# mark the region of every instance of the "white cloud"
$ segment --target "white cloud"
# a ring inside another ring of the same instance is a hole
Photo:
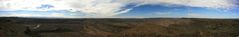
[[[0,1],[0,8],[5,8],[9,10],[29,10],[42,11],[57,10],[69,10],[74,12],[77,11],[81,11],[79,12],[84,13],[88,15],[99,16],[103,17],[104,16],[111,16],[123,13],[125,13],[131,10],[132,9],[124,9],[124,11],[122,7],[126,6],[127,5],[122,3],[116,2],[111,2],[115,0],[86,0],[88,1],[84,0],[2,0],[4,1]],[[53,8],[45,9],[40,9],[37,7],[42,7],[40,6],[44,4],[48,4],[54,6]]]
[[[217,19],[215,18],[220,19],[233,18],[239,18],[237,17],[232,17],[220,16],[210,16],[202,14],[194,13],[188,13],[186,17],[189,18],[210,18]]]
[[[236,3],[237,5],[236,0],[119,0],[117,1],[124,2],[130,2],[134,3],[147,4],[159,5],[159,4],[163,5],[161,4],[166,5],[181,5],[185,6],[198,7],[214,8],[231,8],[237,6]]]
[[[43,16],[43,15],[31,14],[17,14],[13,13],[11,14],[1,14],[0,16],[3,17],[32,17]]]
[[[86,13],[85,14],[90,16],[105,17],[112,16],[124,13],[126,13],[131,10],[132,10],[132,8],[126,9],[121,8],[124,7],[129,4],[132,4],[133,3],[138,5],[136,6],[135,7],[143,5],[151,4],[152,5],[169,5],[167,6],[176,5],[189,6],[193,7],[197,7],[214,8],[231,8],[236,6],[235,0],[0,0],[0,8],[2,9],[19,10],[34,10],[41,11],[58,10],[68,10],[73,12],[77,12],[78,11],[82,13]],[[42,6],[42,4],[48,4],[54,6],[53,8],[45,9],[39,9],[38,7]]]
[[[49,13],[49,14],[34,14],[34,13],[28,13],[26,12],[26,13],[14,13],[14,12],[8,12],[7,14],[0,14],[0,17],[63,17],[64,18],[64,17],[69,17],[64,14],[61,13]],[[69,16],[70,17],[70,16]]]
[[[51,13],[49,16],[57,17],[61,17],[66,16],[64,14],[60,13]]]

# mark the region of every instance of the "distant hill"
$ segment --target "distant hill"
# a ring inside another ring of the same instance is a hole
[[[135,18],[129,18],[125,19],[121,18],[98,18],[100,19],[95,18],[91,18],[71,19],[62,19],[56,18],[52,19],[48,18],[28,18],[10,17],[1,17],[0,20],[0,37],[238,37],[239,35],[239,19],[208,19],[188,18],[143,18],[139,19]]]

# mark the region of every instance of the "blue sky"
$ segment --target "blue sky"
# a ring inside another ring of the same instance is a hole
[[[3,17],[51,17],[70,18],[156,18],[160,17],[179,18],[185,17],[190,18],[239,18],[239,8],[238,6],[239,4],[237,0],[183,0],[185,1],[179,0],[163,0],[165,1],[159,0],[87,0],[89,1],[81,0],[40,0],[42,1],[36,0],[18,0],[20,1],[12,0],[2,0],[0,4],[0,16]],[[28,4],[31,3],[33,4]]]
[[[139,17],[157,17],[170,16],[181,17],[186,16],[187,12],[188,14],[187,10],[188,11],[187,7],[183,6],[175,7],[170,7],[159,5],[142,5],[144,6],[141,6],[137,7],[132,9],[134,10],[131,10],[131,11],[127,13],[121,14],[118,16],[126,16]]]
[[[239,8],[227,9],[208,8],[194,7],[183,6],[171,7],[159,5],[142,5],[144,6],[140,6],[135,8],[131,11],[128,13],[121,14],[118,16],[125,16],[140,17],[165,17],[163,16],[168,17],[188,17],[203,18],[218,17],[222,17],[223,19],[223,17],[227,18],[234,17],[239,17]]]

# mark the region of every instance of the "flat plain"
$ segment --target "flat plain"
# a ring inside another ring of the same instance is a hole
[[[239,19],[210,19],[190,18],[124,18],[126,19],[120,18],[92,18],[72,19],[54,19],[34,18],[26,18],[8,17],[1,17],[0,20],[0,37],[238,37],[239,35]]]

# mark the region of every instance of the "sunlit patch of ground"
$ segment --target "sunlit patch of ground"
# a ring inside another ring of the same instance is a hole
[[[101,19],[57,19],[46,19],[28,18],[0,18],[0,35],[2,34],[3,37],[235,37],[239,36],[239,20],[235,19],[185,19],[187,18],[182,19],[178,18],[178,19],[163,18],[145,19]]]

